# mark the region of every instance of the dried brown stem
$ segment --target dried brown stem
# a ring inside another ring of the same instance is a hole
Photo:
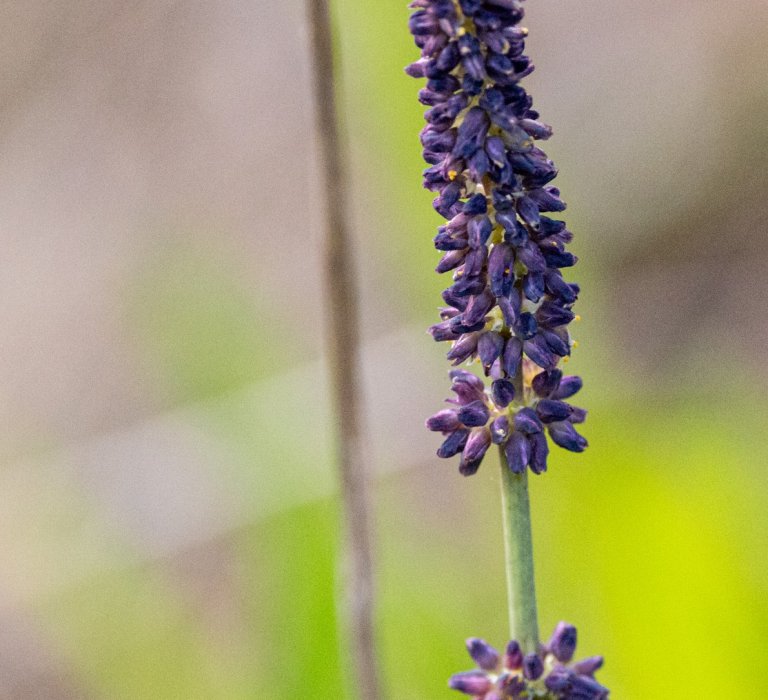
[[[360,396],[361,376],[358,318],[358,298],[352,252],[348,178],[336,104],[331,20],[328,0],[307,0],[313,67],[313,82],[318,136],[325,191],[325,246],[327,335],[333,405],[337,429],[337,458],[339,467],[343,516],[343,568],[340,617],[352,676],[349,696],[366,700],[378,700],[380,696],[374,629],[374,591],[371,525],[369,519],[370,489],[361,422],[362,404]]]

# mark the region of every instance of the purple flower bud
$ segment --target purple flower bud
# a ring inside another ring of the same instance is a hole
[[[441,231],[435,236],[434,241],[435,248],[438,250],[445,251],[462,250],[468,248],[468,241],[466,237],[446,231]]]
[[[453,295],[461,297],[465,297],[482,294],[485,291],[486,285],[485,279],[480,276],[477,277],[463,276],[450,288]],[[469,300],[465,303],[469,305]]]
[[[445,303],[458,310],[463,311],[466,307],[468,300],[466,297],[456,294],[456,291],[452,288],[448,288],[442,293],[442,297]]]
[[[563,668],[556,668],[546,677],[545,682],[547,689],[554,692],[560,692],[569,690],[571,686],[571,679],[574,675],[570,670]]]
[[[452,383],[451,388],[457,395],[460,404],[467,404],[477,400],[483,400],[485,393],[485,386],[483,380],[472,373],[465,370],[455,369],[449,373]]]
[[[537,654],[533,653],[529,653],[524,656],[523,661],[523,675],[530,680],[538,680],[544,672],[544,667],[543,662]]]
[[[566,376],[561,379],[557,388],[552,391],[552,398],[557,399],[567,399],[574,395],[582,388],[583,384],[582,379],[577,376]]]
[[[542,335],[538,335],[531,339],[524,341],[523,348],[525,353],[535,364],[544,369],[555,369],[559,358],[550,350],[548,345]]]
[[[535,243],[529,241],[517,249],[517,254],[518,258],[526,267],[530,272],[543,273],[547,268],[547,263],[539,248]]]
[[[582,436],[578,434],[571,423],[567,421],[550,423],[548,426],[549,434],[553,441],[559,446],[567,450],[574,452],[582,452],[588,445],[587,440]]]
[[[465,694],[475,696],[482,696],[492,689],[492,681],[483,673],[475,671],[459,673],[452,676],[449,681],[449,688],[457,690]]]
[[[523,197],[518,200],[517,207],[518,214],[529,227],[534,230],[538,230],[540,225],[540,220],[539,209],[536,203],[528,197]]]
[[[467,163],[469,174],[473,181],[480,182],[485,175],[490,171],[491,167],[490,159],[488,157],[485,150],[478,150],[468,159]]]
[[[438,449],[437,456],[441,458],[449,458],[454,456],[463,450],[469,436],[469,430],[461,428],[450,434]]]
[[[484,246],[479,248],[471,249],[467,253],[463,270],[463,274],[468,277],[476,277],[481,279],[488,255],[488,249]]]
[[[543,397],[548,397],[557,389],[562,377],[562,372],[557,369],[541,372],[535,376],[532,382],[532,387],[538,396]],[[565,397],[556,397],[559,398],[567,398]]]
[[[509,421],[507,416],[500,416],[491,423],[491,439],[493,443],[498,445],[502,444],[506,441],[510,431]]]
[[[459,250],[452,250],[446,253],[441,259],[436,268],[436,272],[443,273],[456,268],[464,262],[467,252],[467,248]]]
[[[510,670],[518,670],[522,668],[523,660],[523,655],[519,643],[513,640],[509,642],[506,648],[504,662],[504,667]]]
[[[574,655],[577,643],[577,632],[574,626],[561,621],[557,625],[547,646],[549,652],[553,654],[557,660],[562,663],[566,663],[570,662]]]
[[[417,11],[409,17],[409,28],[412,34],[416,36],[432,34],[436,34],[438,30],[438,25],[435,17],[430,13],[423,11]]]
[[[453,70],[459,63],[461,59],[457,44],[455,42],[451,42],[444,47],[436,59],[436,68],[442,73],[447,73]]]
[[[458,412],[458,419],[465,427],[475,427],[484,426],[488,421],[490,416],[488,408],[482,400],[477,400],[461,407]]]
[[[553,268],[565,268],[574,266],[578,260],[576,256],[568,252],[560,252],[556,250],[544,250],[543,254],[545,258],[547,266]]]
[[[565,304],[571,304],[576,301],[577,295],[569,284],[565,282],[557,269],[549,269],[545,274],[545,289],[549,294],[558,299]]]
[[[410,64],[405,68],[405,72],[411,77],[416,78],[425,78],[425,70],[426,62],[424,59],[420,59],[415,62]]]
[[[471,78],[477,81],[483,81],[485,77],[485,68],[480,45],[475,37],[468,33],[459,37],[458,43],[464,69]]]
[[[463,315],[460,314],[450,319],[448,325],[451,330],[458,335],[466,333],[474,333],[472,332],[483,330],[485,326],[485,320],[483,319],[477,323],[471,326],[466,325]]]
[[[519,125],[530,135],[534,138],[537,139],[545,140],[551,137],[552,133],[552,127],[532,119],[524,119],[519,121]]]
[[[507,379],[498,379],[493,382],[491,392],[494,403],[500,408],[505,408],[511,403],[515,396],[515,391],[513,383]]]
[[[472,325],[481,321],[491,309],[495,302],[495,298],[490,290],[486,289],[481,293],[471,298],[464,313],[464,323],[468,325]]]
[[[469,638],[466,643],[469,654],[481,669],[488,671],[492,671],[497,668],[500,659],[499,654],[493,647],[483,640],[478,638]]]
[[[456,341],[451,349],[447,354],[447,358],[453,361],[455,365],[461,364],[475,353],[477,347],[478,337],[478,333],[469,333],[462,336]]]
[[[425,149],[437,153],[446,153],[451,151],[455,142],[456,135],[454,130],[441,131],[435,130],[431,125],[422,130],[420,137],[421,142]],[[460,192],[460,186],[458,182],[454,183],[452,182],[444,188],[441,194],[445,195],[445,189],[449,188]]]
[[[455,410],[448,409],[444,409],[430,417],[426,422],[426,426],[429,430],[446,433],[454,431],[460,427],[460,422]]]
[[[549,349],[557,355],[561,357],[569,356],[571,351],[569,342],[560,336],[557,332],[544,330],[546,331],[542,331],[542,335]]]
[[[482,109],[478,107],[474,107],[468,111],[458,130],[456,142],[453,152],[454,157],[459,158],[467,158],[483,147],[485,139],[489,126],[489,121],[487,113]]]
[[[467,227],[469,246],[475,248],[486,245],[492,231],[492,225],[490,219],[486,216],[478,216],[471,219]]]
[[[486,153],[493,165],[500,169],[509,167],[506,155],[506,148],[502,139],[496,136],[494,136],[487,139],[485,146]]]
[[[510,436],[505,447],[505,454],[508,466],[511,471],[516,474],[520,474],[524,473],[530,459],[530,444],[526,436],[518,432],[513,432]]]
[[[463,211],[467,216],[475,216],[481,214],[485,214],[487,211],[487,199],[485,195],[480,193],[474,195],[464,204]]]
[[[591,676],[592,675],[603,666],[604,661],[602,656],[592,656],[579,661],[575,663],[571,667],[576,674],[585,675]]]
[[[456,333],[451,327],[448,321],[444,321],[430,327],[428,330],[429,334],[434,338],[434,340],[439,342],[448,340],[453,341],[457,340],[459,336]]]
[[[535,337],[538,329],[538,326],[535,318],[530,312],[524,312],[518,316],[517,322],[514,328],[516,335],[522,340],[528,340]]]
[[[567,205],[559,199],[560,192],[558,188],[554,187],[545,187],[536,189],[530,191],[528,196],[535,202],[540,211],[557,212],[564,211]]]
[[[502,366],[507,376],[512,377],[516,375],[521,363],[523,346],[521,341],[517,338],[513,337],[507,340],[502,358]]]
[[[573,312],[558,305],[552,302],[546,301],[539,307],[536,313],[536,317],[540,324],[551,327],[569,324],[573,320],[574,316]]]
[[[595,680],[585,676],[575,676],[571,682],[571,697],[587,700],[600,700],[608,697],[608,690],[601,685]]]
[[[514,249],[508,244],[502,243],[493,246],[488,259],[488,273],[491,291],[497,297],[501,297],[508,298],[512,291],[515,279],[514,268]]]
[[[529,272],[523,279],[523,291],[527,299],[528,299],[532,302],[536,303],[543,297],[545,290],[544,276],[540,273]]]
[[[517,412],[514,417],[513,424],[516,431],[530,435],[530,434],[539,433],[543,430],[543,425],[532,408],[524,407]]]
[[[530,466],[532,471],[536,474],[540,474],[546,472],[547,468],[547,459],[549,451],[547,440],[543,432],[529,435],[529,441],[531,445],[531,449]]]
[[[482,334],[478,342],[478,355],[485,368],[487,373],[495,360],[500,357],[503,351],[505,343],[504,338],[497,332],[493,331],[489,331]]]
[[[554,423],[552,422],[567,420],[571,414],[571,406],[561,401],[546,399],[541,399],[536,406],[536,413],[543,423]]]
[[[473,475],[477,470],[487,450],[491,443],[490,431],[486,428],[472,431],[468,439],[462,454],[459,470],[462,475],[467,476]]]
[[[517,323],[517,319],[520,312],[520,300],[518,295],[513,294],[509,297],[501,297],[496,300],[502,313],[502,316],[506,325],[511,328]]]
[[[573,424],[580,424],[585,422],[587,416],[587,412],[585,409],[573,406],[571,408],[571,414],[568,420]]]

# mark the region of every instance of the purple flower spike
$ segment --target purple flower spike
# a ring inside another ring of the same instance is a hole
[[[435,340],[452,344],[446,358],[456,366],[477,361],[488,380],[454,380],[461,430],[489,427],[490,442],[503,446],[512,471],[542,473],[547,470],[548,440],[571,451],[582,451],[588,443],[572,427],[584,421],[587,411],[563,402],[582,388],[579,377],[563,377],[559,367],[572,351],[569,324],[577,318],[572,308],[579,294],[579,286],[565,279],[563,271],[576,264],[576,257],[566,249],[573,236],[564,223],[548,214],[566,210],[558,188],[552,184],[558,169],[537,144],[552,136],[552,128],[542,122],[520,81],[534,69],[526,54],[523,0],[412,0],[409,28],[422,55],[405,70],[410,76],[427,80],[417,96],[427,108],[420,138],[427,167],[423,174],[424,186],[435,193],[434,208],[446,220],[433,240],[441,255],[436,272],[452,274],[452,282],[442,295],[447,307],[429,331]],[[462,453],[471,446],[474,451],[462,459],[461,473],[475,473],[481,438],[463,439],[450,414],[440,413],[427,420],[427,428],[448,435],[438,453],[445,456]]]
[[[501,659],[497,651],[483,640],[475,638],[467,639],[467,648],[479,669],[454,675],[449,682],[450,687],[472,696],[477,700],[506,700],[510,698],[541,698],[545,700],[606,700],[610,692],[594,678],[594,674],[602,665],[602,657],[594,656],[571,664],[571,660],[576,644],[576,629],[569,624],[561,622],[556,628],[549,643],[533,653],[524,654],[516,640],[510,641]]]

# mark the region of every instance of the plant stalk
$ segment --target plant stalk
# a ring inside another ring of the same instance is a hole
[[[343,521],[341,590],[339,612],[345,654],[351,677],[347,680],[349,696],[363,700],[380,700],[378,665],[375,649],[372,535],[369,517],[370,492],[361,421],[362,401],[360,396],[361,374],[358,320],[358,295],[355,277],[348,196],[349,184],[337,108],[331,19],[328,0],[307,0],[313,70],[314,104],[324,183],[325,205],[325,265],[327,342],[333,407],[336,423],[337,464],[339,470]]]
[[[504,451],[500,448],[501,469],[502,510],[509,610],[510,630],[511,638],[517,640],[526,654],[537,651],[539,640],[535,586],[530,509],[527,470],[522,474],[515,474],[509,469]]]

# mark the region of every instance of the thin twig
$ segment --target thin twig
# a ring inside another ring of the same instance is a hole
[[[380,697],[377,659],[375,651],[373,573],[368,477],[361,423],[358,299],[352,256],[348,199],[349,187],[336,106],[331,22],[328,0],[307,0],[313,67],[313,82],[318,135],[325,190],[325,248],[327,338],[334,409],[337,425],[338,460],[344,521],[343,558],[344,563],[341,597],[341,621],[352,673],[350,696],[364,700],[376,700]]]

